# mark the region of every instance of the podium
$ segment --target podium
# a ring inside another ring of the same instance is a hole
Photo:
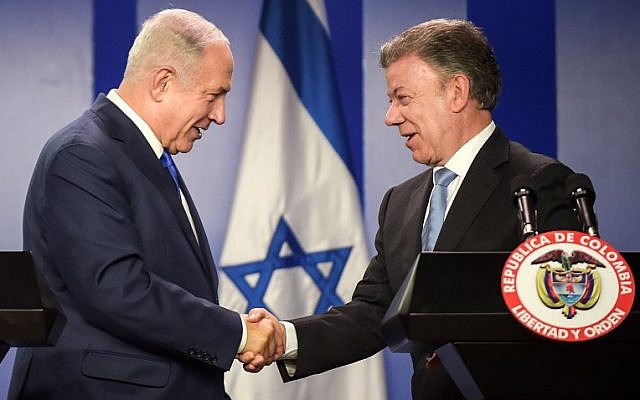
[[[0,360],[4,358],[9,347],[24,347],[47,346],[55,344],[66,321],[64,315],[60,313],[52,295],[46,283],[35,269],[30,252],[16,251],[14,252],[0,252]]]
[[[508,310],[503,300],[500,285],[501,271],[510,252],[432,252],[419,255],[388,310],[381,326],[392,351],[424,354],[419,381],[420,399],[621,399],[640,398],[640,384],[637,380],[636,367],[640,365],[640,300],[636,296],[630,313],[620,326],[599,338],[584,342],[573,343],[553,341],[538,335],[523,327]],[[640,253],[622,252],[635,277],[640,261]]]

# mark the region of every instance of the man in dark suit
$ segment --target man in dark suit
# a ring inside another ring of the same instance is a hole
[[[511,180],[519,174],[531,174],[537,187],[539,229],[545,231],[559,228],[574,229],[579,228],[564,191],[564,183],[571,170],[553,159],[531,152],[518,143],[511,142],[493,122],[491,113],[497,101],[500,89],[500,76],[497,62],[485,35],[470,22],[454,20],[433,20],[408,29],[382,46],[379,61],[385,72],[390,103],[385,119],[387,125],[397,127],[415,161],[430,166],[426,171],[387,191],[380,206],[378,231],[375,240],[376,254],[372,259],[350,302],[320,315],[302,318],[283,323],[287,328],[287,352],[278,364],[284,381],[301,378],[360,360],[376,353],[386,345],[380,327],[383,316],[420,251],[493,251],[514,249],[522,240],[521,227],[512,201]],[[444,222],[441,230],[435,229],[430,214],[437,204],[433,195],[434,177],[445,171],[451,177],[444,190]],[[421,376],[426,354],[412,354],[414,365],[413,393],[415,398],[420,398]],[[248,319],[274,318],[263,310],[252,310]],[[247,357],[242,359],[246,370],[257,371],[261,366]]]
[[[267,319],[258,324],[218,305],[216,270],[202,222],[186,186],[170,157],[189,150],[211,123],[225,123],[225,96],[231,87],[233,60],[228,40],[214,24],[189,11],[176,9],[159,12],[145,22],[131,49],[124,78],[118,89],[98,97],[91,108],[49,140],[39,157],[28,192],[24,214],[24,243],[47,281],[67,321],[56,346],[18,350],[10,391],[10,399],[226,399],[222,376],[240,351],[249,351],[268,364],[283,350],[283,339],[276,336],[280,326]]]

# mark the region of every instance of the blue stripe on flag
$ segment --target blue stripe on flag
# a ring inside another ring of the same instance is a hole
[[[353,173],[353,168],[342,110],[340,104],[329,39],[321,23],[305,0],[264,0],[260,28],[266,39],[283,64],[303,104],[349,170]]]
[[[362,59],[363,37],[363,7],[362,0],[325,0],[326,12],[329,24],[330,40],[337,81],[347,133],[352,165],[351,171],[356,181],[362,206],[363,208],[363,115],[363,66]]]

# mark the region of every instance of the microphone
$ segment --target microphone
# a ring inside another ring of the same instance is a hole
[[[590,179],[586,174],[575,173],[567,177],[565,184],[567,194],[570,198],[575,211],[577,211],[579,219],[582,224],[583,230],[591,236],[599,237],[597,221],[593,206],[594,204],[596,195]]]
[[[513,198],[514,205],[518,208],[518,218],[521,224],[521,230],[524,240],[531,236],[538,234],[537,221],[537,212],[535,209],[537,198],[532,177],[528,175],[518,175],[511,181],[511,191]]]

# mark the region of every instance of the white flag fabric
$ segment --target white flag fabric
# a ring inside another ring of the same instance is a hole
[[[369,259],[357,186],[349,168],[350,162],[345,126],[337,97],[337,88],[332,62],[323,0],[265,1],[257,44],[252,96],[249,107],[246,134],[234,201],[220,262],[221,268],[220,300],[222,305],[240,312],[263,306],[283,320],[326,311],[329,307],[349,301],[356,284],[361,279]],[[233,399],[386,400],[386,389],[382,352],[369,359],[304,379],[283,384],[275,364],[256,374],[245,373],[240,362],[235,362],[231,372],[226,374],[226,389]]]

